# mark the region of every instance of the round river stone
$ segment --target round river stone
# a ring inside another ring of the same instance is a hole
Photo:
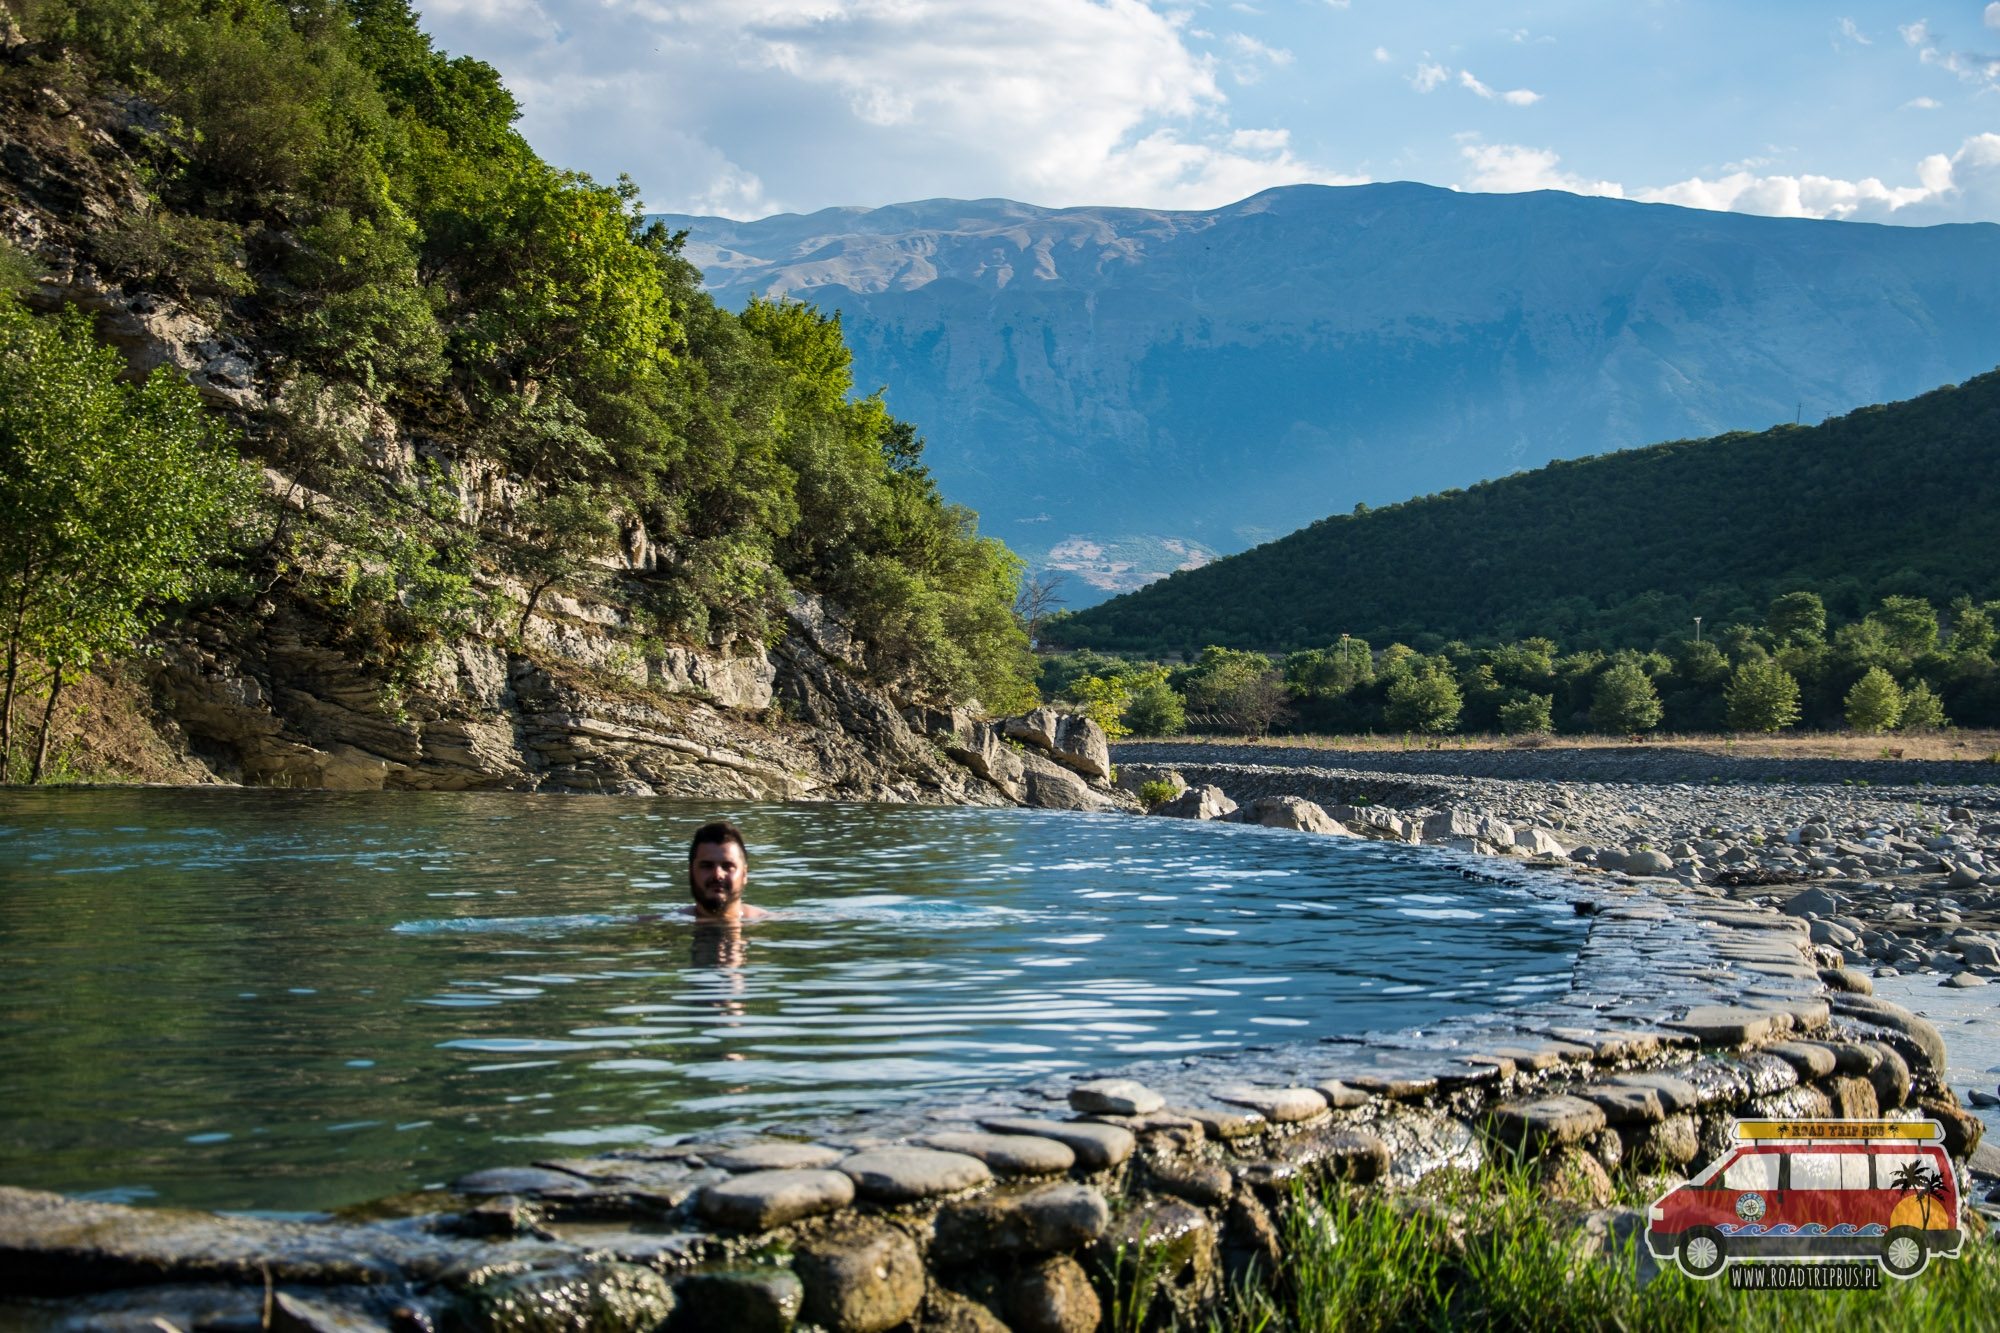
[[[1068,1171],[1076,1162],[1075,1152],[1064,1144],[1044,1137],[968,1132],[945,1132],[928,1136],[923,1142],[923,1146],[978,1158],[994,1171],[1004,1175],[1043,1175]]]
[[[1291,1123],[1311,1118],[1327,1111],[1327,1099],[1321,1092],[1308,1088],[1258,1088],[1246,1086],[1236,1086],[1219,1089],[1214,1095],[1218,1100],[1231,1104],[1251,1107],[1274,1123]]]
[[[847,1175],[864,1197],[887,1202],[906,1202],[974,1187],[991,1182],[992,1176],[986,1164],[972,1155],[914,1147],[873,1149],[851,1155],[839,1162],[839,1170]]]
[[[1123,1078],[1104,1078],[1081,1083],[1072,1088],[1068,1097],[1069,1105],[1078,1112],[1130,1116],[1147,1114],[1164,1107],[1164,1097],[1135,1080]]]
[[[837,1210],[853,1202],[856,1184],[839,1170],[773,1170],[747,1173],[707,1187],[700,1194],[697,1207],[704,1218],[725,1226],[746,1231],[765,1230],[800,1218]]]
[[[1117,1126],[1092,1123],[1049,1121],[1023,1117],[1000,1117],[979,1121],[985,1129],[999,1134],[1040,1136],[1064,1144],[1073,1150],[1079,1166],[1092,1172],[1109,1169],[1125,1161],[1136,1147],[1136,1137],[1129,1131]]]
[[[784,1169],[815,1169],[831,1166],[843,1155],[837,1150],[815,1144],[778,1141],[741,1145],[717,1151],[700,1153],[702,1159],[710,1165],[737,1172]]]

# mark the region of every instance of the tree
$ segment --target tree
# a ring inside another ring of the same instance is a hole
[[[1064,601],[1060,593],[1067,576],[1062,571],[1044,569],[1034,571],[1023,580],[1014,602],[1014,614],[1028,638],[1031,648],[1038,644],[1043,625]]]
[[[1448,667],[1435,660],[1394,679],[1387,689],[1385,718],[1392,727],[1429,734],[1439,734],[1455,729],[1462,707],[1462,697]]]
[[[1880,626],[1885,636],[1895,649],[1907,658],[1912,658],[1936,648],[1939,634],[1939,624],[1936,611],[1925,598],[1905,596],[1890,596],[1882,599],[1881,605],[1866,618]]]
[[[1636,662],[1620,662],[1612,666],[1600,677],[1594,693],[1590,714],[1592,725],[1601,731],[1624,734],[1644,732],[1658,725],[1662,715],[1660,699],[1652,680]]]
[[[1130,694],[1122,678],[1090,675],[1073,682],[1065,696],[1068,701],[1079,706],[1085,715],[1098,723],[1109,739],[1119,739],[1132,733],[1122,720],[1130,700]]]
[[[0,633],[5,636],[4,686],[0,686],[0,764],[10,771],[16,754],[14,714],[28,668],[40,666],[47,690],[27,779],[39,781],[46,761],[51,724],[62,688],[96,661],[129,651],[160,618],[164,603],[194,594],[209,571],[210,558],[227,549],[234,519],[248,503],[249,481],[216,420],[205,411],[193,387],[164,367],[137,388],[125,382],[123,358],[95,341],[90,318],[78,310],[38,320],[10,298],[0,297]]]
[[[1168,685],[1166,668],[1156,667],[1127,679],[1130,697],[1123,720],[1133,733],[1145,736],[1169,736],[1181,734],[1187,728],[1183,699]]]
[[[1498,710],[1498,725],[1504,734],[1513,735],[1550,732],[1553,728],[1552,713],[1553,695],[1525,693],[1502,702]]]
[[[1766,613],[1765,627],[1779,643],[1819,642],[1825,638],[1827,615],[1823,600],[1812,591],[1793,591],[1773,599]]]
[[[514,633],[521,639],[541,597],[555,584],[579,575],[591,559],[607,552],[618,534],[601,494],[588,487],[573,486],[535,497],[518,507],[515,528],[526,544],[517,557],[529,584],[529,595],[521,611]]]
[[[1777,732],[1795,723],[1799,716],[1799,692],[1797,682],[1774,660],[1767,657],[1753,657],[1739,664],[1732,674],[1724,692],[1726,715],[1731,728],[1743,731]]]
[[[1880,667],[1871,667],[1846,694],[1844,706],[1844,715],[1850,727],[1857,731],[1871,734],[1895,728],[1904,708],[1903,693],[1889,673]]]
[[[1899,730],[1910,731],[1938,730],[1949,725],[1941,700],[1930,688],[1928,684],[1919,680],[1905,696],[1898,724]]]
[[[1197,661],[1184,672],[1182,682],[1189,709],[1212,715],[1223,724],[1252,736],[1260,736],[1288,714],[1290,706],[1282,680],[1268,655],[1238,651],[1212,645],[1204,649]]]

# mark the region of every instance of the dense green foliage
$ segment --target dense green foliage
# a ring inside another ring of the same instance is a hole
[[[40,779],[47,755],[51,719],[65,684],[103,658],[125,652],[159,617],[161,603],[195,593],[214,556],[227,549],[232,522],[247,509],[251,488],[217,419],[204,412],[190,384],[164,368],[137,387],[126,382],[123,358],[96,343],[89,318],[76,311],[54,319],[34,319],[10,294],[0,293],[0,637],[4,637],[4,684],[0,684],[0,775]],[[16,706],[32,688],[42,696],[35,743],[26,757],[16,755]]]
[[[1773,599],[1761,626],[1731,622],[1710,639],[1681,641],[1669,651],[1561,652],[1554,640],[1537,637],[1481,649],[1458,641],[1429,656],[1398,642],[1378,652],[1359,638],[1290,653],[1279,663],[1267,656],[1210,645],[1191,664],[1171,669],[1088,650],[1045,657],[1040,670],[1045,691],[1061,695],[1081,675],[1132,681],[1155,678],[1185,703],[1187,726],[1200,731],[1257,734],[1272,727],[1310,733],[1583,732],[1629,735],[1664,727],[1677,732],[1781,730],[1801,722],[1815,728],[1921,731],[1950,724],[2000,726],[2000,671],[1993,654],[2000,603],[1956,599],[1943,616],[1925,599],[1894,595],[1858,620],[1839,624],[1812,593],[1792,592]],[[1142,736],[1172,734],[1135,708],[1129,706],[1121,721]]]
[[[513,128],[518,107],[490,66],[437,52],[404,0],[0,0],[29,39],[0,65],[1,93],[52,87],[71,102],[132,93],[165,115],[134,117],[130,148],[147,191],[129,215],[85,238],[99,267],[128,282],[167,292],[270,355],[280,409],[251,436],[269,463],[360,510],[394,519],[336,535],[358,564],[378,571],[414,540],[430,548],[402,561],[461,573],[504,567],[538,588],[581,575],[618,532],[643,531],[660,556],[657,571],[622,589],[660,634],[719,643],[772,636],[791,590],[823,593],[854,615],[877,674],[924,694],[978,697],[1001,708],[1030,698],[1025,639],[1010,613],[1021,567],[965,510],[945,503],[920,461],[922,441],[874,396],[857,399],[839,323],[797,303],[754,303],[740,317],[714,305],[674,236],[643,220],[633,184],[604,185],[544,163]],[[480,533],[469,556],[416,518],[423,498],[386,485],[362,465],[363,424],[384,406],[445,472],[478,463],[520,480],[528,499]],[[339,582],[320,573],[297,586],[339,610]]]
[[[1665,647],[1686,636],[1696,615],[1711,625],[1752,621],[1775,594],[1814,589],[1829,609],[1850,619],[1886,595],[1990,598],[2000,593],[2000,542],[1992,541],[1990,516],[2000,505],[2000,372],[1901,403],[1865,408],[1822,424],[1678,442],[1569,462],[1364,513],[1326,518],[1283,539],[1051,622],[1043,636],[1053,645],[1189,659],[1210,643],[1279,653],[1327,644],[1346,634],[1434,649],[1453,639],[1489,643],[1546,634],[1582,648]],[[1789,641],[1817,638],[1809,604],[1789,610],[1778,632]]]

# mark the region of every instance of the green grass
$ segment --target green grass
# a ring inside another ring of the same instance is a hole
[[[1230,1291],[1219,1312],[1194,1327],[1204,1333],[1364,1333],[1390,1329],[1699,1331],[1740,1329],[1759,1333],[1835,1329],[1842,1333],[1987,1330],[2000,1318],[2000,1245],[1968,1238],[1961,1259],[1934,1259],[1923,1275],[1906,1282],[1885,1277],[1881,1290],[1834,1292],[1731,1292],[1724,1277],[1704,1282],[1685,1277],[1670,1262],[1643,1286],[1638,1277],[1643,1240],[1635,1231],[1625,1243],[1596,1242],[1581,1231],[1584,1210],[1548,1201],[1525,1169],[1491,1168],[1403,1196],[1354,1187],[1318,1199],[1296,1192],[1282,1220],[1286,1260],[1276,1274],[1262,1274]],[[1122,1328],[1138,1328],[1145,1316],[1128,1302],[1120,1311]],[[1646,1198],[1620,1200],[1643,1208]]]

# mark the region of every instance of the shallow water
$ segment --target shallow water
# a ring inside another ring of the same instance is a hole
[[[1043,812],[844,805],[729,806],[626,798],[141,790],[0,793],[0,1183],[205,1207],[308,1210],[444,1181],[465,1169],[582,1152],[730,1123],[761,1123],[1155,1056],[1402,1025],[1503,1007],[1564,986],[1581,928],[1562,905],[1465,877],[1433,852],[1247,827]],[[686,834],[717,814],[738,820],[751,842],[750,900],[777,914],[736,934],[696,927],[682,915]]]

